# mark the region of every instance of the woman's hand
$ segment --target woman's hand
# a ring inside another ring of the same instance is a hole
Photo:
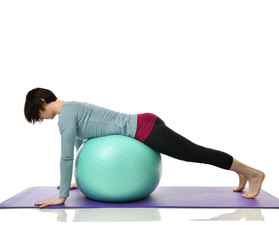
[[[40,208],[43,208],[48,206],[59,205],[64,204],[64,202],[65,202],[67,198],[65,197],[56,197],[46,200],[39,201],[33,204],[37,206],[41,205],[40,206]]]
[[[77,184],[76,183],[72,183],[70,186],[70,189],[74,189],[78,188]],[[59,186],[58,184],[57,189],[60,189],[60,185]]]
[[[34,204],[34,205],[39,206],[41,207],[39,208],[45,208],[43,207],[58,205],[64,204],[64,202],[65,202],[67,198],[66,197],[62,198],[63,197],[56,197],[46,200],[39,201],[35,203]],[[77,185],[76,183],[72,183],[74,184],[71,184],[70,189],[74,189],[79,187]],[[57,188],[60,189],[60,185],[58,185]]]

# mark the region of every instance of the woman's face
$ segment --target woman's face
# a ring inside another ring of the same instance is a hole
[[[40,111],[40,118],[43,122],[44,119],[53,119],[56,115],[51,106],[51,104],[47,104],[45,107],[45,111]]]

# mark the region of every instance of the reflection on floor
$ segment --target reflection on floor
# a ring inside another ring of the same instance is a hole
[[[0,220],[5,221],[41,221],[46,222],[50,221],[65,222],[136,222],[159,221],[236,221],[264,221],[273,220],[277,221],[278,217],[278,209],[203,209],[199,208],[195,209],[169,208],[162,208],[158,209],[152,208],[113,208],[67,209],[48,209],[0,209]]]

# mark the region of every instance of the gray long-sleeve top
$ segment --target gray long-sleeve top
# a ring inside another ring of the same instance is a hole
[[[117,112],[92,104],[73,101],[65,103],[59,115],[58,125],[61,136],[61,149],[60,172],[61,176],[60,185],[60,197],[68,197],[72,177],[74,154],[74,146],[77,150],[81,146],[84,140],[92,138],[115,134],[128,136],[134,138],[137,130],[137,114],[128,114]]]

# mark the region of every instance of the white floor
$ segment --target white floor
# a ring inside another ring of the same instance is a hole
[[[97,209],[4,209],[0,209],[0,239],[19,239],[25,237],[29,239],[102,239],[157,239],[161,238],[188,239],[208,239],[209,235],[217,239],[227,239],[246,238],[263,239],[268,231],[269,236],[277,236],[277,230],[279,219],[279,209],[200,209],[162,208],[158,209],[126,208],[99,208]],[[276,237],[270,239],[279,239]]]

